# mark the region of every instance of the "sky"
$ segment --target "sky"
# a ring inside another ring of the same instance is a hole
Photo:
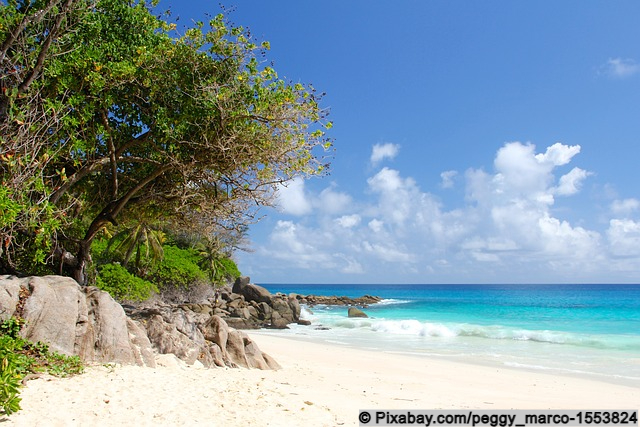
[[[267,57],[283,80],[311,84],[326,95],[321,102],[335,126],[327,133],[336,143],[328,177],[295,180],[279,192],[278,206],[260,211],[264,218],[249,229],[252,252],[236,253],[239,269],[257,283],[640,283],[640,40],[640,1],[465,1],[451,0],[343,1],[224,1],[230,21],[249,29],[254,38],[271,42]],[[161,0],[159,8],[170,8],[181,24],[221,12],[219,2]]]

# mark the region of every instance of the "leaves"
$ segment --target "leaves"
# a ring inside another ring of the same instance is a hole
[[[5,54],[4,69],[16,69],[16,75],[4,80],[6,95],[0,95],[7,112],[0,119],[4,141],[0,152],[0,177],[8,190],[0,194],[0,206],[7,207],[0,219],[0,239],[9,239],[11,248],[0,255],[0,269],[17,268],[18,253],[35,244],[34,260],[48,263],[56,253],[73,252],[78,255],[73,268],[80,268],[88,260],[84,249],[107,224],[123,224],[114,247],[121,251],[125,265],[133,260],[138,269],[157,262],[162,237],[148,224],[133,228],[131,220],[150,210],[173,224],[195,223],[203,232],[218,226],[235,230],[254,220],[258,207],[272,204],[277,185],[301,175],[325,173],[324,151],[332,146],[324,133],[332,126],[319,106],[320,95],[311,86],[283,81],[272,67],[265,65],[264,55],[271,44],[254,40],[245,28],[229,24],[222,13],[179,34],[175,24],[154,16],[144,2],[133,3],[122,0],[100,0],[96,3],[75,0],[71,9],[43,9],[42,19],[23,28]],[[11,28],[16,28],[29,11],[19,12],[7,4],[0,6],[0,40],[5,40]],[[28,88],[19,89],[29,69],[34,67],[39,52],[44,52],[44,65]],[[51,26],[61,15],[65,19],[48,51],[42,51],[41,40],[51,34]],[[21,234],[22,246],[16,246],[16,234]]]

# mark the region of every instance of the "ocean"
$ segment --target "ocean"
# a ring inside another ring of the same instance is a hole
[[[292,325],[288,330],[259,332],[282,335],[301,340],[309,340],[384,352],[451,359],[472,363],[573,375],[640,387],[640,285],[402,285],[320,285],[260,284],[272,292],[358,297],[367,294],[385,298],[380,302],[363,309],[370,318],[347,318],[347,307],[333,306],[303,307],[302,316],[312,322],[311,326]]]

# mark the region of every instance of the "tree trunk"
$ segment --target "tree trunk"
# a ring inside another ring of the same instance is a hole
[[[89,261],[90,263],[90,253],[91,241],[82,240],[79,244],[79,248],[78,252],[76,256],[76,264],[71,266],[71,277],[82,286],[86,286],[88,283],[88,278],[86,270],[86,266]]]

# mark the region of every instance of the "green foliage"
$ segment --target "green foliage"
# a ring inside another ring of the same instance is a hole
[[[11,318],[4,321],[0,326],[0,335],[7,336],[13,340],[19,339],[19,333],[24,323],[24,321],[15,317],[11,317]]]
[[[150,279],[157,283],[161,287],[171,286],[187,288],[193,284],[207,281],[207,275],[198,265],[200,258],[196,250],[190,249],[184,249],[171,245],[164,245],[164,258],[150,275]]]
[[[22,377],[17,370],[25,365],[21,357],[16,351],[17,343],[22,322],[15,318],[11,318],[3,322],[0,326],[0,408],[8,415],[12,414],[20,409],[20,400],[19,395]]]
[[[6,320],[0,324],[0,407],[7,416],[21,409],[19,393],[23,378],[29,373],[44,372],[61,377],[83,373],[84,368],[82,362],[78,356],[67,356],[52,352],[44,342],[32,343],[20,337],[19,333],[24,321],[13,317]]]
[[[163,297],[173,295],[172,290],[181,289],[185,291],[194,290],[199,287],[209,287],[228,283],[241,275],[234,261],[221,252],[207,252],[202,244],[195,244],[184,236],[176,239],[172,234],[166,237],[173,244],[166,244],[161,247],[165,257],[146,273],[132,266],[126,267],[118,263],[120,256],[111,249],[107,239],[103,238],[96,240],[92,247],[92,257],[97,265],[96,283],[99,288],[108,292],[117,299],[121,301],[143,301],[159,291]],[[211,270],[211,262],[216,270]],[[179,294],[185,296],[190,292]]]
[[[0,188],[7,188],[0,193],[0,270],[33,272],[33,265],[47,263],[55,272],[62,269],[84,285],[91,244],[106,225],[126,224],[114,245],[124,265],[133,260],[138,273],[144,276],[160,258],[161,240],[148,225],[130,226],[150,212],[169,221],[168,227],[190,226],[204,236],[217,226],[238,231],[256,219],[256,208],[272,204],[279,185],[301,175],[319,175],[326,169],[325,151],[332,147],[324,132],[332,126],[319,104],[322,97],[312,86],[284,81],[265,59],[270,43],[254,40],[248,29],[230,24],[222,14],[177,33],[175,24],[154,15],[148,2],[121,0],[46,2],[0,2],[0,58],[4,72],[0,94]],[[179,273],[175,280],[182,286],[188,277],[198,279],[202,269],[169,263],[156,269],[159,283],[175,282],[166,273],[172,269]],[[223,266],[207,267],[213,280],[219,280]]]
[[[119,255],[125,267],[134,255],[134,267],[143,275],[153,266],[157,264],[164,256],[164,251],[162,245],[164,241],[164,232],[158,229],[156,225],[149,221],[145,220],[140,220],[134,222],[131,226],[126,227],[115,235],[110,239],[108,249],[113,248],[113,251]]]
[[[96,279],[96,286],[105,291],[118,300],[123,301],[142,301],[149,298],[152,294],[158,292],[158,288],[154,283],[136,276],[131,273],[124,267],[118,264],[110,263],[99,267]]]
[[[230,281],[232,282],[236,279],[242,275],[238,268],[236,263],[232,259],[228,258],[222,258],[218,260],[218,269],[216,270],[216,274],[214,278],[214,283],[223,285]]]
[[[54,353],[49,353],[47,361],[47,372],[52,375],[63,377],[80,374],[84,372],[84,366],[79,356],[68,356],[53,352]]]
[[[2,409],[6,415],[10,415],[15,412],[21,409],[20,404],[21,399],[19,396],[21,384],[21,377],[16,372],[15,363],[10,356],[10,352],[4,352],[7,347],[4,339],[0,339],[0,354],[5,353],[0,356],[0,409]]]

